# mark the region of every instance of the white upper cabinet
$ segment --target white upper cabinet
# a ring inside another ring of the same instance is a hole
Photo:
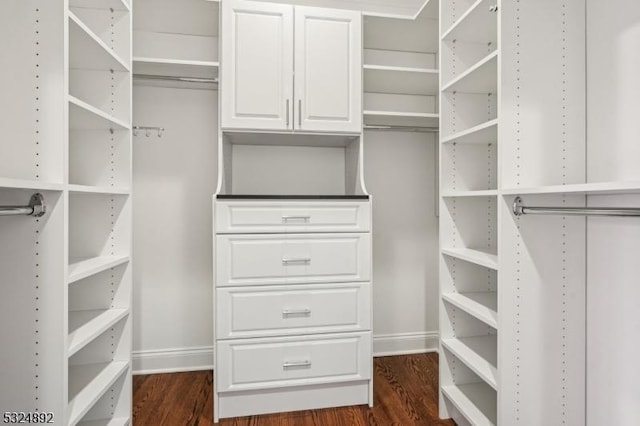
[[[296,129],[313,131],[331,131],[360,132],[362,109],[361,102],[362,80],[361,49],[362,43],[361,14],[357,12],[330,9],[303,7],[295,7],[295,65]]]
[[[222,128],[260,129],[277,130],[292,128],[293,88],[293,7],[286,5],[238,0],[222,2],[222,65],[221,70]]]
[[[293,6],[241,0],[222,1],[223,13],[221,94],[222,98],[222,129],[289,130],[341,132],[360,132],[362,108],[361,45],[361,16],[359,12]]]

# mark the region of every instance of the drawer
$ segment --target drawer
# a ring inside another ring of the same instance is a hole
[[[371,377],[372,356],[371,351],[371,332],[360,333],[334,334],[309,337],[265,339],[250,339],[217,341],[216,371],[218,392],[223,392],[342,382],[366,380]]]
[[[215,233],[288,233],[325,232],[366,232],[370,230],[370,201],[320,201],[312,202],[280,201],[276,202],[262,201],[216,201],[215,206]]]
[[[253,337],[352,331],[370,331],[371,314],[370,310],[371,296],[369,283],[347,283],[334,285],[289,286],[268,286],[257,288],[221,288],[216,291],[216,309],[217,315],[216,330],[218,339]]]
[[[329,283],[370,281],[371,253],[370,234],[276,234],[266,235],[217,235],[216,240],[216,283],[218,287],[231,286],[310,283]]]

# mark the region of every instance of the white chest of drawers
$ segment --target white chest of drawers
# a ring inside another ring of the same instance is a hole
[[[215,419],[278,412],[372,403],[371,214],[370,201],[366,198],[332,200],[214,200],[215,314],[214,341],[215,363]]]

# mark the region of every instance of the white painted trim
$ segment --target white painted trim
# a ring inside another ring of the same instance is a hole
[[[209,370],[213,370],[213,347],[208,345],[203,347],[180,348],[134,351],[132,356],[133,362],[133,375],[167,373]],[[415,354],[434,352],[438,352],[439,337],[437,332],[419,332],[415,333],[399,333],[373,336],[374,357]]]
[[[134,351],[132,355],[133,367],[133,375],[166,373],[209,370],[213,369],[213,346],[203,346],[205,347],[175,348],[151,350]]]
[[[437,331],[432,332],[399,333],[374,336],[373,340],[374,352],[374,357],[415,354],[422,353],[437,352],[439,345],[439,335]]]

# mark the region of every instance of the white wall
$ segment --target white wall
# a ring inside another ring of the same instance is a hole
[[[200,367],[210,368],[212,361],[212,242],[211,196],[214,192],[217,179],[217,92],[204,90],[174,89],[135,85],[134,92],[134,125],[159,126],[166,128],[162,138],[139,136],[134,138],[133,145],[134,275],[134,342],[133,347],[134,371],[150,371],[179,369],[186,365],[193,369]]]
[[[434,134],[405,133],[401,132],[366,132],[364,143],[364,170],[367,189],[373,196],[373,238],[374,350],[377,355],[416,351],[437,350],[438,312],[438,219],[436,215],[436,157]]]
[[[160,126],[166,129],[162,138],[138,136],[134,140],[134,372],[146,372],[191,370],[210,367],[212,363],[212,315],[211,196],[215,189],[216,177],[217,93],[212,91],[135,86],[134,91],[134,124]],[[365,169],[367,188],[374,196],[374,349],[377,354],[422,352],[437,348],[437,219],[435,215],[435,146],[432,135],[421,134],[369,132],[365,141]]]
[[[640,417],[640,365],[637,360],[640,349],[640,316],[637,311],[640,300],[640,244],[640,221],[636,218],[588,218],[587,225],[587,426],[613,425],[620,426],[637,425]],[[619,0],[604,2],[597,0],[587,0],[587,46],[588,182],[640,180],[640,7],[638,0]],[[589,206],[640,207],[640,195],[589,197]]]

